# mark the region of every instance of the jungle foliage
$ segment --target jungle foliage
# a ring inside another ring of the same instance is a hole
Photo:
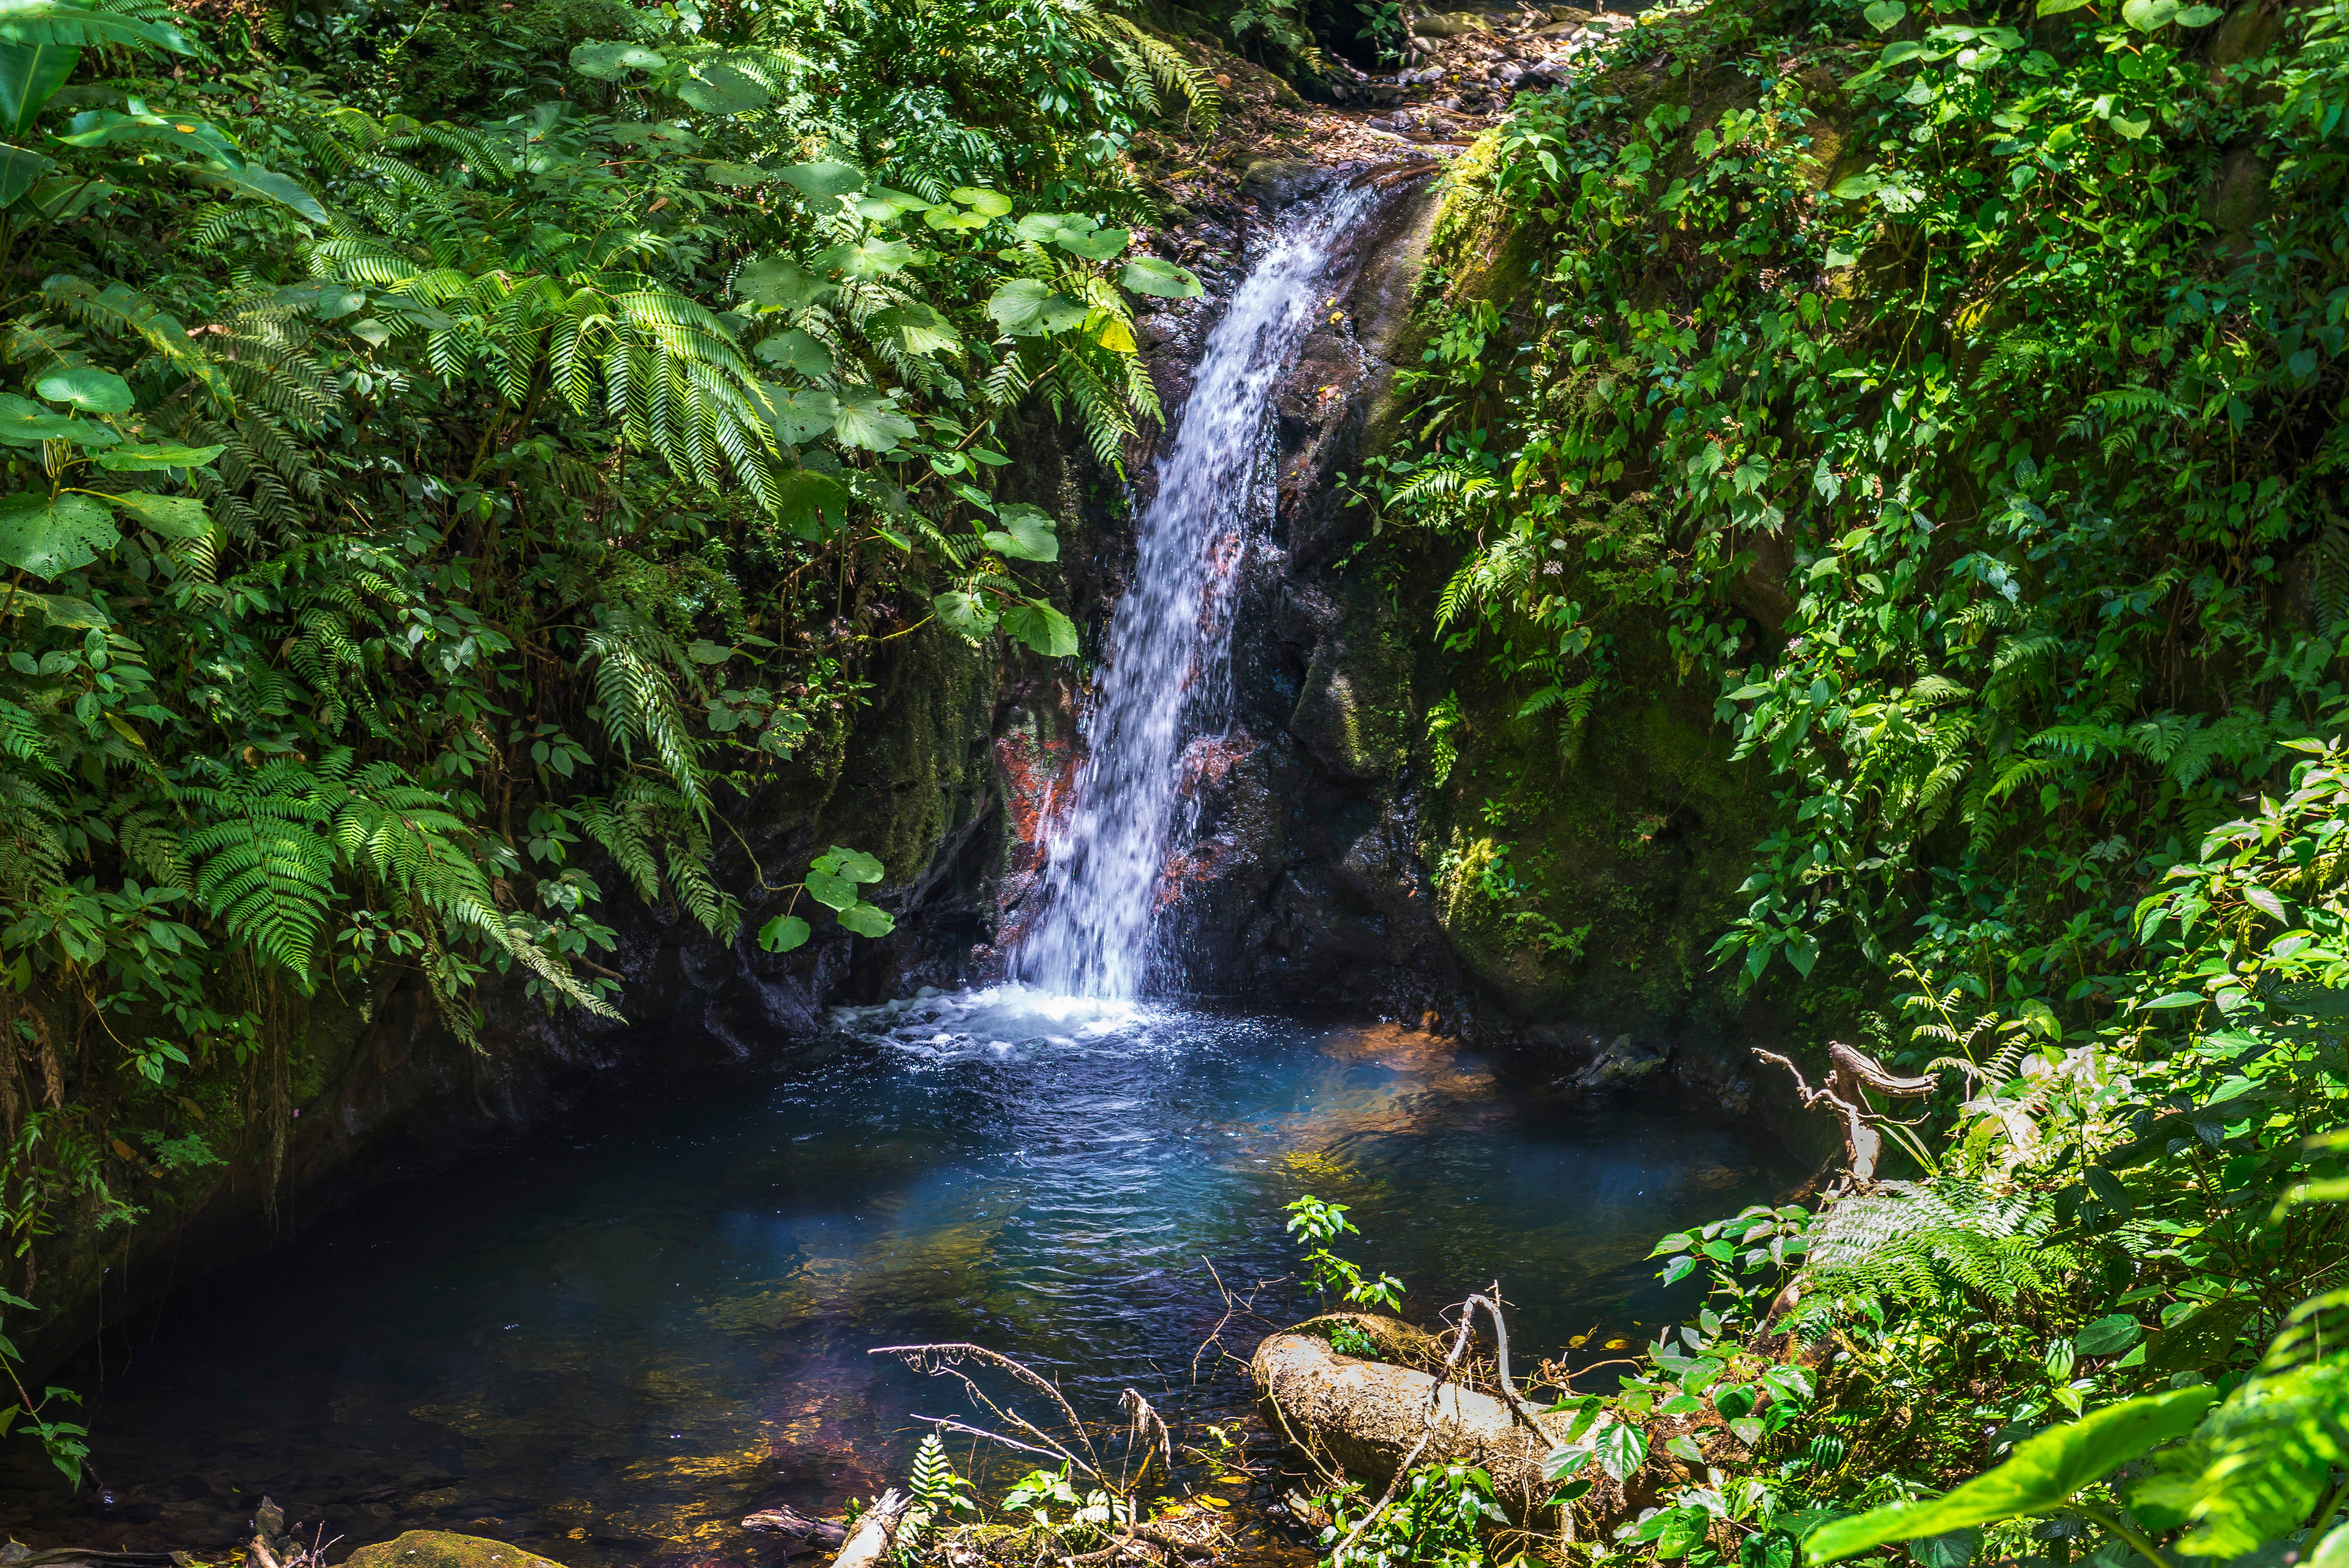
[[[1107,4],[625,5],[596,0],[451,6],[0,0],[0,558],[10,571],[0,614],[0,1212],[17,1314],[39,1295],[45,1234],[130,1219],[185,1174],[230,1158],[282,1161],[311,1001],[329,992],[365,1016],[396,985],[421,982],[442,1025],[485,1052],[478,983],[511,969],[543,1004],[617,1016],[607,886],[730,939],[741,910],[713,868],[736,803],[790,760],[832,769],[874,645],[925,623],[1064,657],[1078,637],[1033,572],[1058,556],[1057,518],[998,496],[1015,410],[1064,418],[1107,465],[1158,408],[1135,356],[1131,296],[1196,294],[1192,277],[1133,243],[1144,208],[1123,150],[1143,121],[1214,121],[1216,85],[1189,57]],[[865,936],[889,930],[872,856],[833,846],[792,889]],[[23,1387],[0,1422],[33,1429],[71,1475],[82,1434]],[[808,920],[786,912],[760,934],[771,949],[808,941]]]
[[[1464,284],[1433,291],[1410,446],[1357,478],[1391,548],[1444,550],[1458,561],[1437,629],[1568,737],[1608,687],[1627,639],[1659,637],[1781,792],[1720,958],[1749,982],[1838,959],[1883,1006],[1867,1044],[1893,1068],[1941,1085],[1905,1125],[1861,1107],[1908,1154],[1904,1177],[1665,1237],[1665,1275],[1711,1281],[1697,1318],[1662,1333],[1619,1389],[1569,1398],[1576,1436],[1555,1458],[1567,1495],[1644,1473],[1661,1501],[1585,1553],[1775,1567],[1895,1552],[1923,1564],[2343,1561],[2349,1447],[2341,1405],[2349,895],[2349,742],[2344,739],[2349,528],[2339,509],[2349,282],[2349,7],[2044,0],[2034,7],[1826,3],[1655,10],[1570,85],[1527,99],[1459,169],[1436,244]],[[1527,258],[1523,294],[1477,273],[1496,256]]]

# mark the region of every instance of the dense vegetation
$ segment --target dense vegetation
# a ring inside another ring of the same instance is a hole
[[[0,692],[0,1219],[18,1313],[39,1294],[44,1236],[69,1212],[84,1233],[135,1215],[140,1182],[237,1156],[282,1160],[305,1012],[323,989],[360,1006],[420,975],[444,1027],[477,1040],[476,980],[517,966],[545,1004],[614,1012],[605,895],[582,859],[720,935],[741,917],[709,868],[725,812],[794,756],[835,757],[873,646],[932,617],[974,641],[1000,633],[1048,657],[1074,652],[1074,628],[1024,572],[1058,553],[1052,516],[996,498],[1016,407],[1064,416],[1107,464],[1156,406],[1131,332],[1131,295],[1195,294],[1190,275],[1132,245],[1143,203],[1122,152],[1140,121],[1216,116],[1216,86],[1184,56],[1112,10],[1019,0],[967,7],[631,7],[589,1],[378,10],[11,0],[0,8],[0,558],[8,567]],[[837,848],[795,876],[763,872],[867,936],[891,924],[859,892],[884,875],[872,856]],[[79,1431],[21,1386],[0,1427],[23,1421],[74,1471]],[[771,948],[809,939],[802,913],[762,926]]]
[[[1658,639],[1778,783],[1778,810],[1719,954],[1746,976],[1857,975],[1868,1049],[1926,1091],[1920,1101],[1845,1105],[1893,1149],[1878,1175],[1821,1208],[1754,1211],[1663,1240],[1667,1277],[1711,1276],[1699,1318],[1661,1336],[1621,1390],[1569,1397],[1576,1435],[1556,1462],[1568,1495],[1669,1470],[1657,1503],[1580,1551],[1773,1568],[1910,1543],[1920,1563],[2339,1559],[2349,1432],[2342,1418],[2343,1196],[2349,743],[2343,739],[2349,531],[2339,511],[2349,275],[2349,10],[2068,1],[1986,10],[1882,1],[1656,11],[1574,85],[1529,101],[1467,161],[1439,232],[1434,330],[1414,382],[1416,442],[1356,480],[1402,549],[1465,559],[1442,601],[1438,628],[1569,738],[1635,639]],[[1402,1562],[1396,1532],[1462,1513],[1421,1506],[1362,1535],[1355,1552]]]

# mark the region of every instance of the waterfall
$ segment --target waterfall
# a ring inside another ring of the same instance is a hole
[[[1162,885],[1167,857],[1188,838],[1183,774],[1186,748],[1196,738],[1218,734],[1229,724],[1231,588],[1268,487],[1267,409],[1278,373],[1311,323],[1331,249],[1369,198],[1343,188],[1296,213],[1239,286],[1208,338],[1170,449],[1157,465],[1155,494],[1141,516],[1134,577],[1113,611],[1102,670],[1082,726],[1084,744],[1067,809],[1048,841],[1042,913],[1018,952],[1014,971],[1042,990],[1071,995],[1133,998],[1149,978],[1156,911],[1175,891]]]

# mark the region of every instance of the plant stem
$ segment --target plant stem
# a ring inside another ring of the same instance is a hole
[[[2168,1561],[2147,1536],[2120,1519],[2116,1512],[2111,1513],[2075,1500],[2067,1506],[2127,1542],[2157,1568],[2172,1568]]]

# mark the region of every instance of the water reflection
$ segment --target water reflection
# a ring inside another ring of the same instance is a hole
[[[1129,1382],[1171,1408],[1209,1414],[1238,1408],[1244,1392],[1230,1372],[1194,1387],[1193,1358],[1226,1307],[1202,1259],[1241,1284],[1290,1266],[1278,1206],[1303,1190],[1350,1203],[1370,1237],[1362,1261],[1405,1277],[1422,1311],[1497,1277],[1517,1306],[1513,1338],[1537,1350],[1590,1326],[1660,1316],[1647,1247],[1671,1225],[1776,1195],[1781,1181],[1736,1138],[1653,1109],[1581,1110],[1500,1092],[1484,1066],[1445,1043],[1396,1028],[1043,998],[1010,987],[844,1013],[829,1058],[781,1074],[609,1105],[554,1137],[374,1195],[253,1268],[204,1282],[133,1335],[92,1408],[102,1492],[68,1501],[23,1445],[0,1470],[0,1515],[31,1542],[198,1546],[233,1541],[263,1491],[352,1545],[425,1525],[503,1536],[583,1568],[661,1558],[752,1560],[739,1518],[778,1501],[824,1512],[891,1480],[918,1436],[909,1414],[961,1414],[954,1392],[864,1352],[882,1343],[968,1338],[1009,1351],[1060,1377],[1080,1407],[1104,1410]]]

